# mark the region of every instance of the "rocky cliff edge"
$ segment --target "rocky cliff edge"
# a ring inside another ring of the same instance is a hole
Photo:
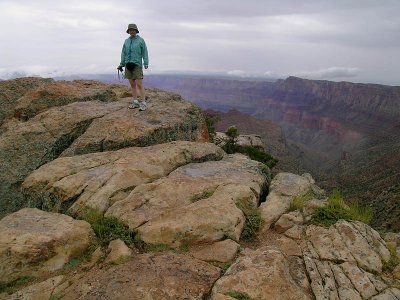
[[[14,92],[16,82],[4,84],[11,90],[3,90],[2,95],[10,104],[3,116],[0,133],[1,183],[1,204],[3,217],[0,221],[0,285],[3,292],[0,299],[298,299],[400,299],[398,267],[388,270],[387,266],[400,254],[400,235],[393,233],[384,239],[368,225],[358,222],[340,220],[328,228],[309,223],[316,208],[326,206],[326,196],[309,174],[278,173],[271,182],[269,168],[240,154],[227,155],[221,148],[208,142],[208,134],[200,110],[177,95],[157,90],[148,90],[150,108],[144,112],[128,109],[129,91],[126,87],[87,81],[62,82],[27,78],[31,88],[26,93]],[[93,211],[119,229],[119,234],[125,234],[127,243],[116,238],[109,243],[102,243],[99,226],[82,220],[88,211]],[[306,195],[311,199],[300,209],[292,209],[295,200]]]

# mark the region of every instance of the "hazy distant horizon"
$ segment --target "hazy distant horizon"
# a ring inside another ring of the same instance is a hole
[[[122,45],[127,36],[126,30],[128,23],[136,23],[148,47],[150,64],[144,75],[163,73],[190,73],[223,74],[228,76],[271,79],[285,78],[290,75],[309,79],[376,83],[400,85],[400,20],[398,16],[400,1],[396,0],[377,1],[373,0],[305,0],[301,1],[285,0],[250,0],[245,2],[237,0],[199,1],[172,0],[165,2],[153,0],[137,0],[133,2],[125,0],[79,0],[61,1],[39,0],[0,0],[0,78],[7,79],[19,74],[49,77],[74,74],[114,73],[119,62]]]
[[[348,80],[338,80],[316,79],[310,79],[292,75],[288,75],[287,77],[277,78],[249,77],[241,77],[232,75],[228,75],[221,73],[217,73],[187,72],[181,71],[183,72],[167,72],[153,73],[146,76],[174,76],[191,77],[195,77],[217,79],[233,80],[248,81],[259,81],[274,82],[278,80],[284,80],[291,76],[312,80],[318,80],[336,82],[348,82],[356,84],[374,84],[392,86],[396,87],[400,87],[400,84],[393,84],[382,82],[360,82]],[[15,77],[9,78],[0,78],[0,80],[11,80],[16,78],[27,77],[37,77],[52,78],[56,80],[71,80],[80,79],[97,80],[101,81],[100,77],[104,76],[108,76],[114,80],[109,80],[109,82],[116,82],[124,84],[128,84],[128,81],[121,78],[121,83],[118,79],[118,76],[116,72],[115,73],[79,74],[65,74],[58,76],[27,75],[19,74],[20,75]]]

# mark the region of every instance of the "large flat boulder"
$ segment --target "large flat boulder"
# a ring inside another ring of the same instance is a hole
[[[132,229],[136,228],[167,211],[186,206],[211,197],[219,186],[229,185],[231,193],[242,198],[242,200],[252,207],[257,207],[259,199],[263,190],[268,184],[266,175],[261,172],[260,164],[242,155],[229,155],[218,161],[211,161],[200,163],[192,163],[181,167],[172,172],[166,177],[150,183],[139,186],[132,191],[124,200],[116,202],[107,212],[106,215],[114,216],[120,219]]]
[[[118,201],[108,209],[106,215],[117,217],[132,229],[137,231],[145,243],[158,244],[167,244],[173,246],[178,246],[182,244],[194,244],[202,242],[213,242],[228,237],[234,240],[238,240],[244,225],[244,217],[240,207],[257,207],[261,196],[268,183],[267,174],[263,173],[263,169],[260,163],[253,161],[242,155],[227,155],[223,160],[200,163],[192,163],[181,167],[170,173],[168,177],[163,178],[148,184],[144,184],[135,188],[125,200]]]
[[[178,140],[199,141],[208,141],[207,129],[199,108],[184,100],[178,95],[156,90],[148,90],[149,100],[149,108],[145,113],[127,108],[131,98],[118,98],[119,101],[101,102],[105,99],[114,99],[118,92],[118,88],[98,86],[92,83],[56,83],[52,84],[58,87],[57,91],[47,90],[44,86],[40,95],[30,98],[29,107],[36,103],[38,107],[33,109],[37,114],[25,122],[14,119],[3,128],[4,132],[0,136],[0,161],[5,162],[0,165],[0,216],[27,206],[27,200],[20,194],[20,185],[30,173],[39,167],[61,156],[70,156],[89,153],[115,150],[135,146],[146,146]],[[42,93],[49,93],[51,99],[58,99],[54,105],[59,105],[70,101],[85,100],[86,102],[76,102],[61,106],[55,106],[41,112],[52,105],[53,101],[41,100]],[[115,96],[107,98],[111,91]],[[101,100],[86,101],[93,98],[97,98]]]
[[[46,85],[42,85],[35,89],[26,92],[23,96],[19,98],[14,109],[14,116],[19,119],[24,120],[30,119],[39,113],[55,106],[63,106],[75,102],[80,102],[96,100],[106,102],[117,100],[117,95],[113,90],[111,85],[106,84],[90,80],[75,80],[73,81],[58,81],[50,83]]]
[[[127,263],[106,269],[94,269],[86,274],[85,276],[61,293],[62,299],[135,299],[139,300],[162,299],[204,299],[211,289],[213,284],[220,277],[220,269],[209,264],[183,255],[165,254],[143,254],[137,256]]]
[[[154,181],[167,175],[177,168],[188,163],[207,160],[220,159],[225,155],[222,149],[210,143],[200,143],[180,141],[146,147],[134,147],[113,151],[59,158],[41,167],[30,175],[23,184],[26,196],[36,206],[41,206],[53,211],[67,211],[73,214],[79,214],[90,208],[105,212],[114,202],[124,199],[136,186]]]
[[[9,215],[0,220],[0,283],[8,283],[21,277],[28,276],[36,277],[44,275],[60,269],[72,258],[82,255],[91,242],[94,234],[89,224],[85,221],[77,220],[65,215],[54,213],[45,212],[37,209],[26,208]]]

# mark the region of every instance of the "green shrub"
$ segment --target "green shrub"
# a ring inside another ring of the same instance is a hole
[[[239,131],[235,126],[231,126],[225,133],[227,135],[228,139],[222,147],[225,152],[229,154],[237,153],[241,153],[246,155],[253,160],[258,161],[266,165],[270,168],[273,168],[277,164],[278,160],[268,153],[261,148],[256,146],[248,145],[242,146],[237,144],[237,138],[239,135]]]
[[[265,164],[270,168],[272,168],[277,164],[278,160],[268,153],[266,152],[262,149],[261,148],[249,145],[245,145],[247,146],[236,146],[236,152],[238,152],[244,154],[248,156],[253,160],[255,160],[261,162]]]
[[[220,116],[217,114],[206,112],[203,111],[204,116],[206,125],[210,136],[210,140],[213,141],[216,135],[216,125],[220,120]]]
[[[63,268],[65,269],[63,270],[68,270],[74,268],[75,268],[82,262],[79,259],[75,258],[74,258],[69,261],[69,262],[65,264]]]
[[[294,197],[294,198],[290,205],[289,210],[290,211],[300,210],[304,208],[306,203],[312,199],[313,197],[312,193],[307,193],[307,194]]]
[[[193,195],[190,199],[191,203],[196,202],[200,200],[209,198],[210,197],[214,194],[215,189],[211,189],[213,190],[205,190],[200,193]]]
[[[33,277],[25,276],[6,284],[0,284],[0,294],[2,293],[6,293],[11,294],[15,292],[18,288],[27,283],[33,280]]]
[[[101,246],[105,246],[111,241],[117,239],[121,239],[129,246],[134,245],[134,236],[127,226],[115,217],[106,217],[97,210],[90,209],[85,212],[82,219],[86,221],[90,224],[94,231],[96,235]]]
[[[238,148],[237,143],[237,137],[239,136],[239,132],[237,128],[234,126],[230,126],[226,132],[224,133],[227,135],[228,139],[224,145],[222,147],[225,152],[229,154],[231,154],[236,153]]]
[[[393,245],[388,244],[387,247],[391,255],[389,261],[386,261],[382,260],[382,271],[385,272],[393,272],[396,266],[400,264],[400,257],[397,256],[397,254],[396,247],[391,246]]]
[[[245,222],[243,230],[240,238],[244,240],[248,240],[250,241],[255,239],[257,232],[261,227],[262,225],[262,220],[259,212],[257,208],[254,208],[249,205],[244,205],[241,203],[237,203],[237,207],[242,210],[245,216]]]
[[[324,207],[320,207],[315,210],[311,220],[312,224],[320,225],[328,227],[334,224],[341,219],[349,221],[353,220],[362,222],[368,224],[372,218],[373,212],[371,208],[367,207],[361,206],[357,203],[347,205],[344,200],[341,194],[338,190],[334,190],[329,198],[328,205]]]
[[[232,292],[228,292],[227,295],[235,299],[242,300],[251,300],[251,298],[245,293],[243,293],[235,291],[230,291]]]
[[[214,266],[220,268],[223,273],[225,273],[227,269],[231,266],[232,262],[224,262],[214,261],[210,261],[209,263]]]

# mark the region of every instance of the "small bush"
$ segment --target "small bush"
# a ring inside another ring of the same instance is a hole
[[[257,208],[254,208],[248,205],[244,205],[240,203],[236,205],[240,209],[241,209],[245,216],[245,224],[240,238],[244,240],[250,240],[248,241],[254,240],[259,229],[261,228],[262,224],[262,220],[259,212]]]
[[[236,152],[238,152],[244,154],[248,156],[253,160],[255,160],[261,162],[265,164],[270,168],[272,168],[277,164],[278,160],[268,153],[266,152],[262,149],[258,147],[248,145],[246,146],[236,146]]]
[[[94,231],[96,235],[101,246],[105,246],[111,241],[117,239],[121,239],[129,246],[133,245],[134,243],[133,233],[129,229],[128,227],[115,217],[106,217],[96,210],[87,210],[82,219],[86,221],[90,224]]]
[[[228,292],[227,295],[235,299],[242,300],[253,300],[245,293],[243,293],[235,291],[230,291],[232,292]]]
[[[27,283],[31,281],[32,281],[33,278],[28,276],[25,276],[6,284],[0,284],[0,294],[2,293],[6,293],[11,294],[15,292],[18,288]]]
[[[293,200],[290,205],[289,211],[301,210],[302,209],[305,207],[306,203],[312,199],[312,195],[311,193],[307,193],[307,194],[299,196],[296,196]]]
[[[75,258],[73,258],[73,259],[69,261],[69,262],[65,264],[63,268],[65,269],[63,270],[68,270],[74,268],[75,268],[82,262],[79,259]]]
[[[184,253],[185,253],[189,252],[190,248],[188,244],[183,244],[178,248],[179,252]]]
[[[389,261],[382,261],[382,271],[385,272],[393,272],[393,271],[396,267],[396,266],[400,264],[400,257],[397,256],[396,248],[391,245],[387,245],[388,247],[388,249],[391,255]]]
[[[237,137],[239,136],[239,132],[237,128],[234,126],[232,126],[228,128],[228,130],[224,133],[227,135],[228,139],[224,145],[222,147],[225,152],[229,154],[231,154],[236,153],[238,148],[237,143]]]
[[[214,190],[204,190],[204,191],[198,194],[193,195],[190,200],[192,203],[195,202],[200,201],[198,200],[206,199],[210,197],[214,194]]]
[[[203,112],[206,124],[210,137],[211,141],[213,141],[216,135],[216,125],[220,120],[220,116],[217,114],[215,114],[207,112]]]
[[[311,221],[313,224],[320,225],[328,227],[334,224],[341,219],[349,221],[353,220],[362,222],[368,224],[372,218],[373,214],[372,209],[368,207],[361,206],[357,203],[349,205],[346,204],[341,194],[338,190],[334,190],[329,199],[327,207],[320,207],[315,210]]]

